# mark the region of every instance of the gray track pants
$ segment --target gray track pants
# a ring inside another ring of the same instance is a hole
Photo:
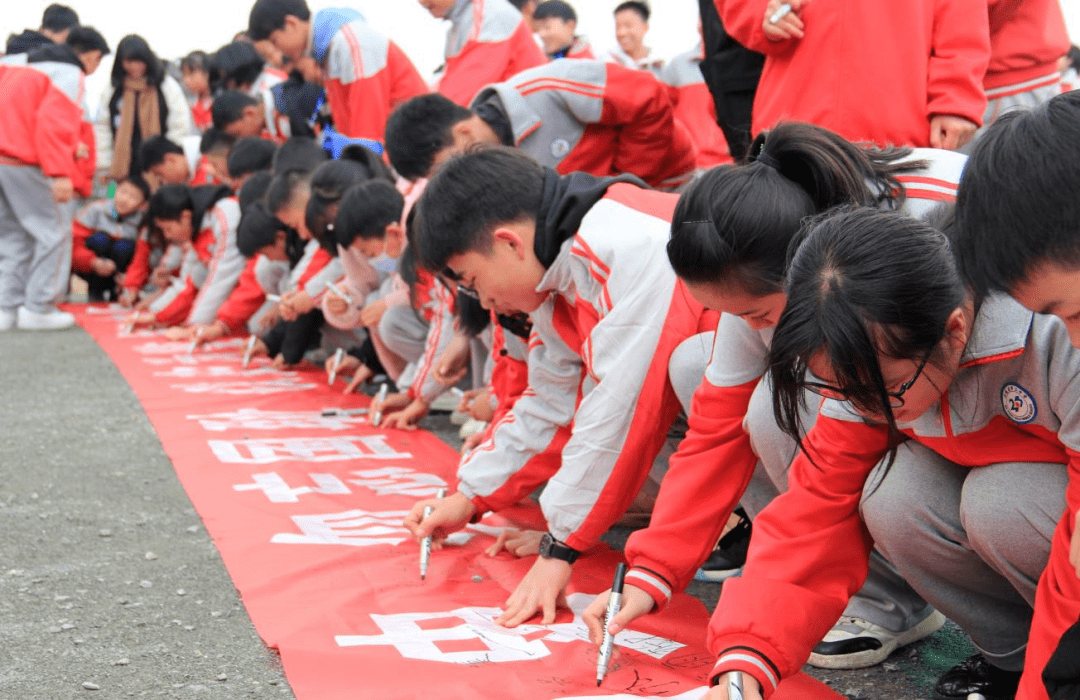
[[[52,310],[66,289],[70,271],[71,247],[71,228],[67,209],[53,200],[50,179],[37,167],[0,165],[0,309],[11,310],[21,306],[38,313],[46,313]]]

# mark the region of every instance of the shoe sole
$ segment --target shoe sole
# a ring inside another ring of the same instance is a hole
[[[880,648],[851,654],[837,655],[820,655],[812,652],[807,662],[812,666],[825,669],[853,669],[864,668],[876,665],[884,661],[894,650],[925,638],[936,632],[944,625],[946,618],[940,612],[935,610],[920,623],[895,637]]]

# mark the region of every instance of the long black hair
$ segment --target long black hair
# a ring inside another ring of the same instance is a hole
[[[803,406],[810,359],[823,352],[836,376],[835,385],[856,408],[884,419],[896,444],[899,434],[878,360],[879,353],[892,358],[934,362],[950,315],[967,300],[967,290],[958,273],[946,235],[927,224],[902,214],[865,207],[843,207],[807,221],[793,245],[785,288],[788,301],[772,337],[768,361],[777,425],[801,443],[802,428],[799,411]]]
[[[156,87],[160,85],[165,76],[165,67],[143,37],[135,34],[130,34],[121,39],[116,49],[111,75],[111,83],[114,89],[122,92],[123,83],[126,75],[122,65],[124,60],[134,60],[142,62],[147,66],[146,77],[147,83]]]
[[[926,166],[923,161],[896,162],[912,153],[909,149],[877,149],[861,147],[824,128],[791,121],[759,136],[751,146],[750,161],[743,165],[718,167],[702,175],[680,198],[674,214],[670,239],[667,246],[669,259],[678,276],[689,282],[735,284],[756,297],[780,291],[787,247],[803,219],[839,205],[850,204],[898,208],[904,200],[904,188],[897,179],[897,174]]]

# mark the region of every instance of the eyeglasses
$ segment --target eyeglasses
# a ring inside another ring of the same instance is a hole
[[[473,299],[479,301],[480,298],[477,291],[472,288],[467,286],[461,282],[457,282],[457,290],[464,295]]]
[[[903,396],[915,383],[921,375],[930,357],[929,351],[921,361],[912,377],[901,385],[896,391],[886,391],[891,408],[902,408],[905,402]],[[847,393],[842,389],[826,384],[815,382],[804,382],[804,387],[811,392],[827,398],[843,401],[849,400]]]

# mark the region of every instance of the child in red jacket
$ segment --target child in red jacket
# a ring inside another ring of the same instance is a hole
[[[142,180],[128,177],[117,184],[113,199],[96,201],[84,206],[72,223],[72,271],[88,282],[90,301],[114,300],[118,298],[118,284],[122,283],[124,274],[134,258],[138,243],[140,227],[150,194],[148,185]]]

